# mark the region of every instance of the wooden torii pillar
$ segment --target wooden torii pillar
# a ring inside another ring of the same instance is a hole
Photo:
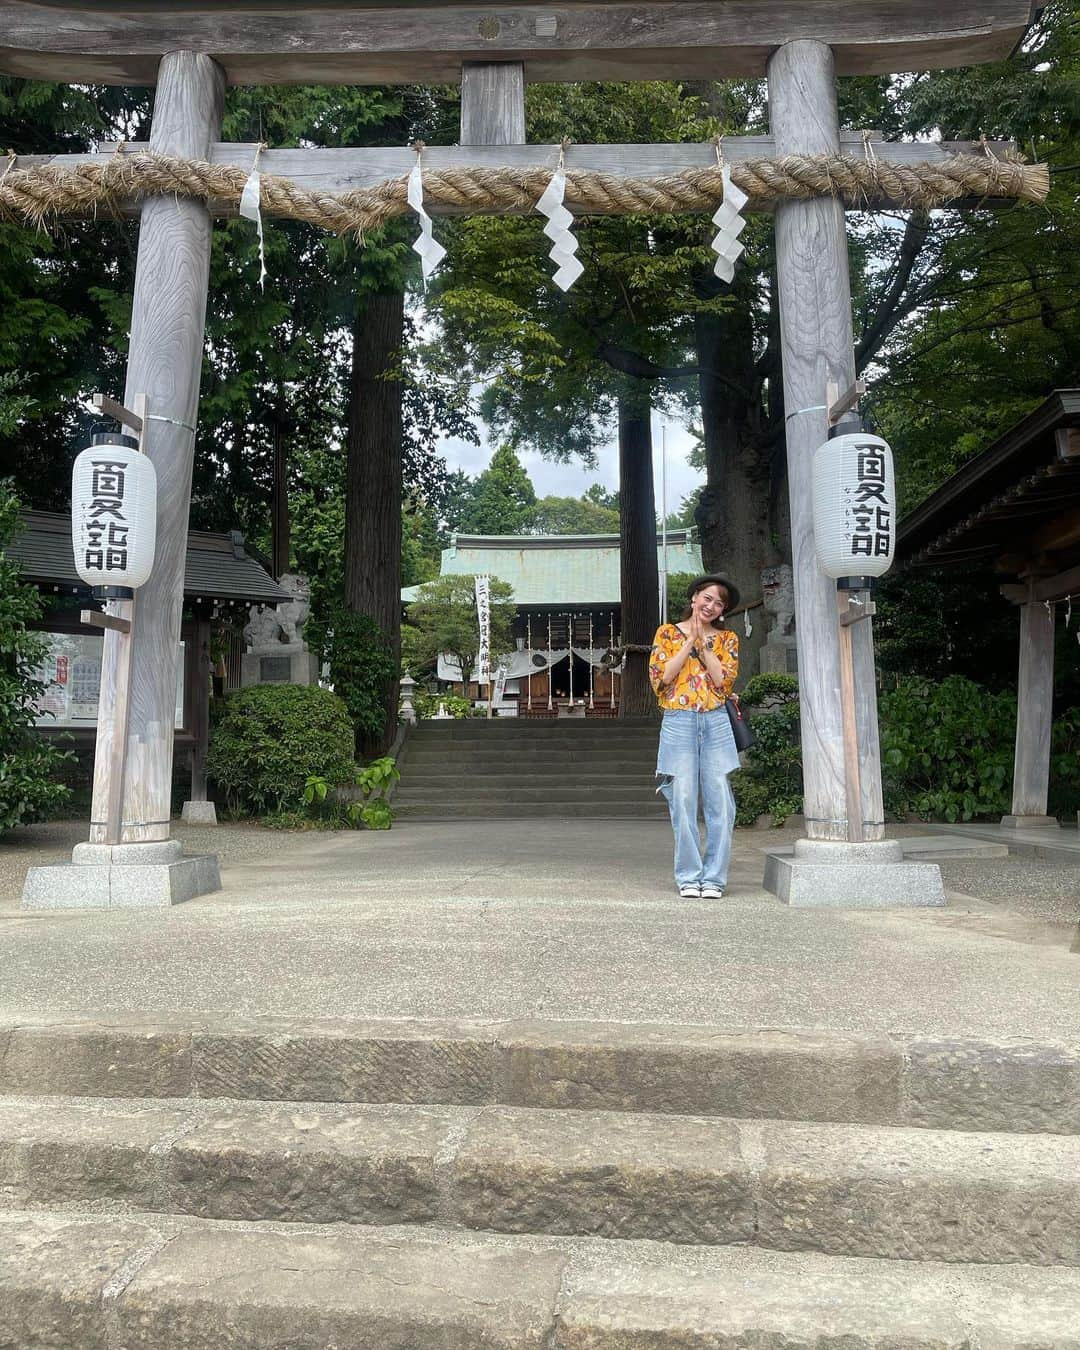
[[[938,0],[839,0],[833,5],[755,0],[720,7],[680,0],[658,5],[583,0],[558,7],[477,0],[470,5],[372,4],[363,9],[301,0],[229,0],[198,11],[181,4],[66,6],[54,1],[0,0],[0,70],[16,75],[79,82],[157,83],[150,150],[250,169],[253,147],[217,144],[224,84],[462,82],[462,147],[425,152],[432,165],[550,165],[551,148],[524,146],[524,79],[553,80],[758,77],[768,69],[773,137],[725,140],[728,161],[760,155],[861,149],[861,139],[838,131],[835,75],[889,73],[1001,59],[1019,42],[1035,9],[1030,0],[954,0],[946,13]],[[826,436],[827,383],[845,387],[854,376],[844,210],[835,199],[781,202],[776,225],[802,698],[807,827],[801,858],[771,864],[774,888],[792,903],[857,903],[853,869],[825,868],[834,879],[799,898],[799,862],[808,876],[830,863],[892,864],[875,893],[875,903],[934,902],[941,897],[938,869],[900,867],[898,846],[884,843],[870,624],[858,624],[855,637],[864,845],[849,846],[840,725],[838,642],[831,585],[816,568],[807,490],[810,454]],[[100,842],[97,801],[90,844],[77,847],[76,861],[129,870],[139,857],[176,871],[178,847],[169,841],[173,697],[210,243],[210,215],[205,206],[168,195],[143,205],[127,394],[147,393],[155,420],[148,446],[160,479],[158,564],[136,607],[133,693],[126,751],[122,856]],[[331,192],[409,172],[411,151],[266,151],[259,168]],[[566,164],[638,176],[709,163],[711,146],[574,146]],[[945,158],[954,147],[877,144],[875,154],[894,163]],[[104,684],[97,761],[109,758],[113,721]],[[72,166],[106,155],[21,157]]]

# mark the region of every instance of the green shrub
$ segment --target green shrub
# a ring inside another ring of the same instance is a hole
[[[323,776],[333,787],[351,781],[355,773],[353,726],[343,699],[322,688],[266,684],[230,694],[212,735],[207,764],[208,771],[233,810],[257,814],[299,810],[303,805],[305,783],[311,775]]]
[[[450,716],[456,719],[462,719],[485,715],[483,710],[475,709],[470,700],[460,695],[450,693],[438,694],[430,694],[417,691],[414,697],[414,706],[419,719],[429,719],[437,716],[441,704]]]
[[[1051,751],[1049,810],[1051,814],[1075,819],[1076,812],[1080,810],[1080,706],[1074,706],[1054,718]]]
[[[951,676],[937,683],[910,676],[897,679],[895,687],[879,695],[883,785],[886,814],[901,818],[914,813],[921,819],[966,820],[1004,815],[1010,810],[1015,731],[1016,701],[1011,693],[994,694],[962,676]]]
[[[752,826],[760,815],[771,814],[778,825],[802,810],[803,792],[797,680],[791,675],[767,672],[750,679],[740,697],[744,708],[761,710],[749,713],[749,722],[758,742],[746,754],[746,766],[732,774],[731,781],[736,803],[736,824]]]
[[[9,481],[0,480],[0,832],[47,817],[70,800],[70,789],[56,780],[60,764],[75,758],[42,736],[35,726],[35,701],[46,685],[35,672],[47,653],[47,641],[29,627],[44,610],[37,589],[23,581],[19,567],[4,551],[19,529],[19,502]]]
[[[395,760],[387,755],[373,760],[356,772],[354,783],[360,791],[359,798],[347,802],[331,790],[332,784],[322,775],[310,775],[304,784],[303,800],[312,817],[304,823],[320,822],[332,828],[363,825],[370,829],[391,829],[393,816],[388,793],[400,777]],[[295,819],[289,815],[288,824],[292,827]]]

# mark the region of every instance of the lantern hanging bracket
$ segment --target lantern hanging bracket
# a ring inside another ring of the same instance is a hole
[[[80,614],[80,622],[87,626],[113,630],[123,634],[130,634],[131,626],[130,620],[119,616],[94,610],[83,610]]]
[[[865,378],[859,377],[841,396],[837,382],[830,380],[826,386],[826,406],[829,426],[833,427],[844,414],[855,408],[868,389]]]
[[[859,602],[848,594],[848,607],[841,610],[839,617],[840,626],[846,628],[866,619],[872,618],[876,612],[876,607],[873,601]]]
[[[90,400],[94,408],[103,414],[141,434],[143,430],[144,416],[130,410],[107,395],[95,393]]]

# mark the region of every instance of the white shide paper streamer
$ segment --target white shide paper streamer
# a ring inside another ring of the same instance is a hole
[[[565,175],[561,167],[553,175],[546,189],[536,203],[536,210],[549,218],[543,232],[554,242],[549,257],[558,265],[553,280],[565,293],[584,272],[583,264],[575,257],[579,243],[568,227],[573,223],[573,216],[563,204],[565,189]]]
[[[739,242],[738,237],[747,224],[746,219],[739,213],[750,198],[732,181],[730,169],[726,164],[722,167],[723,199],[713,218],[713,222],[719,229],[710,246],[718,255],[714,270],[716,276],[728,283],[733,279],[735,262],[744,251],[744,245]]]
[[[239,204],[239,215],[256,223],[258,237],[260,269],[259,286],[263,290],[267,270],[265,264],[264,233],[261,212],[261,188],[260,175],[257,168],[258,158],[257,152],[255,163],[244,185]]]
[[[425,283],[445,256],[446,250],[433,236],[431,219],[424,209],[423,199],[422,168],[418,157],[417,163],[410,174],[407,187],[407,201],[420,220],[421,232],[412,245],[414,251],[419,255],[423,279]]]

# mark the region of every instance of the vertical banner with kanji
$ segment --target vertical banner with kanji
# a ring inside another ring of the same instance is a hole
[[[490,580],[487,575],[475,577],[475,595],[479,629],[479,641],[476,671],[474,677],[479,683],[489,683],[491,678],[490,661]]]

